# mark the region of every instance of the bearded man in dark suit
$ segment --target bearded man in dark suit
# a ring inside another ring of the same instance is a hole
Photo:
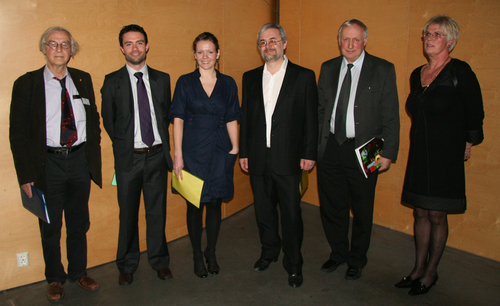
[[[99,289],[99,285],[86,274],[87,258],[87,245],[86,234],[90,226],[88,204],[91,179],[102,188],[99,114],[96,107],[93,87],[90,75],[83,71],[67,67],[68,61],[79,51],[79,46],[68,30],[61,27],[50,27],[42,36],[39,43],[39,49],[46,57],[46,65],[38,70],[27,73],[16,80],[13,88],[10,117],[10,142],[19,183],[23,192],[32,197],[32,185],[44,192],[50,223],[39,220],[45,264],[45,276],[49,284],[47,296],[50,301],[58,301],[64,297],[63,285],[67,279],[77,282],[84,289],[94,291]],[[68,268],[66,273],[61,262],[60,242],[63,210],[67,232],[67,248]]]
[[[284,29],[278,24],[270,23],[264,25],[260,30],[257,41],[262,56],[265,61],[265,65],[247,72],[243,76],[243,96],[242,105],[243,115],[240,132],[240,165],[243,171],[249,172],[254,196],[254,204],[261,242],[261,255],[253,267],[257,271],[266,270],[270,263],[277,260],[282,247],[284,252],[283,265],[288,274],[288,284],[293,287],[300,287],[303,281],[302,270],[303,261],[301,250],[303,235],[303,225],[300,206],[301,198],[299,187],[302,171],[309,171],[314,167],[317,154],[317,89],[314,71],[292,64],[284,54],[288,43]],[[279,224],[277,206],[279,201],[282,229],[282,240],[279,234]]]
[[[169,267],[170,259],[165,234],[167,181],[168,170],[173,168],[170,154],[168,124],[168,115],[171,101],[170,78],[168,74],[151,68],[146,64],[146,55],[149,50],[147,34],[142,27],[132,24],[122,28],[119,35],[120,48],[126,59],[126,66],[106,76],[101,92],[102,96],[102,114],[104,126],[113,144],[118,197],[120,226],[116,263],[120,273],[119,278],[119,285],[130,285],[133,281],[133,274],[138,267],[140,255],[138,228],[138,216],[141,192],[143,193],[146,215],[148,260],[160,279],[165,280],[173,277]]]
[[[319,95],[319,116],[318,185],[321,215],[326,236],[332,250],[329,259],[321,268],[324,272],[332,272],[342,263],[347,262],[348,268],[344,278],[351,280],[359,279],[367,260],[366,254],[369,247],[372,225],[375,190],[378,172],[386,171],[397,157],[399,142],[399,108],[394,64],[369,54],[364,49],[367,43],[368,29],[360,20],[352,19],[342,24],[338,33],[341,56],[323,63],[318,83]],[[381,167],[366,179],[357,161],[355,149],[374,137],[384,139],[383,152],[376,165]],[[348,239],[349,215],[351,207],[353,214],[353,227],[350,248]]]

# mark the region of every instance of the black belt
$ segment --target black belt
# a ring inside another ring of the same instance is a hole
[[[353,138],[346,138],[345,142],[349,142],[347,143],[351,142],[355,141],[355,140],[354,136]]]
[[[150,147],[142,148],[138,149],[134,149],[134,153],[137,154],[147,154],[152,152],[162,147],[162,144],[160,144]]]
[[[52,154],[61,155],[68,155],[71,153],[76,151],[82,147],[86,143],[84,142],[76,146],[66,147],[47,147],[47,152]]]

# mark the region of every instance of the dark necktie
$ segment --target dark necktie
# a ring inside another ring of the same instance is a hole
[[[351,70],[354,64],[347,64],[348,69],[342,84],[337,105],[335,117],[335,129],[334,134],[335,138],[340,146],[346,139],[346,120],[352,81]]]
[[[133,75],[138,79],[137,85],[138,105],[139,110],[140,122],[142,140],[149,148],[154,142],[154,136],[152,128],[152,123],[150,106],[148,97],[145,85],[142,77],[144,73],[138,72]]]
[[[60,82],[62,88],[61,93],[61,130],[60,145],[62,146],[71,147],[78,139],[74,115],[72,108],[71,101],[69,97],[69,94],[66,88],[65,82],[66,76],[62,79],[58,79],[57,77],[53,77]]]

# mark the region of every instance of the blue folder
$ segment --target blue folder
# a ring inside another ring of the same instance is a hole
[[[46,205],[46,203],[43,191],[39,189],[34,186],[31,186],[32,193],[32,197],[30,199],[28,196],[21,188],[21,193],[23,206],[29,211],[44,221],[50,224],[50,221]]]

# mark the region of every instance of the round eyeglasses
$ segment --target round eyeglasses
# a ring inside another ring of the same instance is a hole
[[[49,41],[49,42],[44,44],[50,48],[53,49],[57,49],[59,45],[60,45],[62,49],[67,49],[71,48],[71,43],[66,42],[58,43],[54,41]]]

